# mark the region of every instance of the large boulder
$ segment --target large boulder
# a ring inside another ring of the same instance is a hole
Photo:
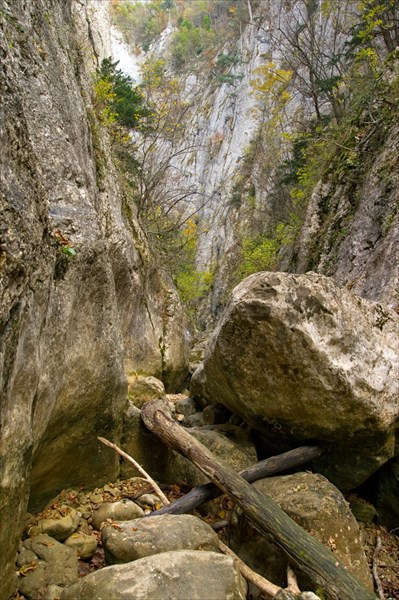
[[[207,523],[192,515],[167,515],[155,515],[150,518],[142,518],[131,521],[119,522],[115,528],[112,524],[107,524],[102,530],[102,540],[107,564],[125,563],[158,553],[175,550],[197,550],[218,551],[218,536]]]
[[[177,600],[222,600],[245,600],[247,587],[245,581],[236,569],[232,558],[214,552],[183,550],[160,553],[128,563],[106,567],[88,575],[62,593],[61,600],[91,599],[102,600],[160,600],[160,598],[173,598]]]
[[[377,304],[362,300],[330,279],[314,273],[303,275],[261,272],[249,277],[234,289],[229,303],[206,350],[201,384],[214,401],[221,403],[238,414],[255,429],[267,436],[271,450],[310,441],[321,443],[329,449],[317,466],[325,475],[343,489],[354,488],[394,455],[395,433],[399,417],[397,387],[398,365],[398,319],[396,313]]]
[[[293,519],[332,551],[338,561],[344,565],[366,588],[373,589],[370,571],[362,545],[359,527],[342,493],[321,475],[303,472],[290,475],[260,479],[253,484],[257,490],[267,495]],[[257,571],[279,585],[284,585],[286,574],[286,558],[263,536],[254,531],[241,511],[236,508],[238,527],[230,531],[230,541],[240,557]],[[309,582],[304,581],[305,590]]]

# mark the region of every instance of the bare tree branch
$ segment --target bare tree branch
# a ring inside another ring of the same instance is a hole
[[[134,465],[139,472],[147,479],[153,488],[156,493],[160,498],[166,505],[170,504],[169,500],[164,494],[157,484],[146,471],[142,468],[140,464],[136,461],[129,455],[119,448],[117,445],[102,437],[98,437],[99,441],[113,449],[121,456]]]

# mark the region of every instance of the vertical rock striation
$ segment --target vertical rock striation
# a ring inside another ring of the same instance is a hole
[[[187,342],[181,308],[174,288],[160,275],[131,206],[127,210],[109,154],[109,143],[98,127],[91,103],[90,71],[109,51],[103,10],[97,11],[99,3],[39,0],[32,2],[16,0],[2,3],[0,14],[0,86],[2,101],[0,108],[1,169],[0,174],[0,387],[1,391],[0,510],[0,544],[1,600],[9,598],[13,591],[14,558],[23,518],[30,495],[32,506],[37,506],[63,486],[90,485],[117,476],[118,459],[97,441],[97,434],[118,440],[126,398],[126,370],[162,376],[170,387],[179,387],[187,373]],[[76,254],[65,251],[67,242]]]
[[[189,139],[195,150],[181,153],[178,158],[182,189],[197,190],[188,209],[192,213],[194,206],[199,236],[197,259],[197,269],[214,273],[214,281],[208,297],[201,308],[201,319],[204,325],[219,315],[226,299],[226,288],[238,282],[236,272],[243,240],[266,233],[272,237],[278,224],[288,223],[290,212],[297,210],[287,190],[277,182],[292,157],[290,144],[285,139],[298,132],[304,132],[315,120],[314,100],[309,92],[313,84],[305,62],[298,61],[290,44],[295,32],[299,35],[301,19],[306,12],[302,0],[290,2],[257,2],[252,19],[233,40],[227,41],[217,57],[207,62],[190,63],[190,72],[180,74],[192,105],[185,124],[184,144]],[[311,195],[308,206],[296,215],[295,230],[296,243],[292,247],[293,239],[282,245],[282,249],[270,267],[282,271],[302,273],[313,270],[332,277],[365,298],[394,307],[398,306],[397,276],[399,225],[397,205],[398,189],[398,153],[397,102],[384,99],[381,106],[390,105],[391,117],[389,122],[377,120],[382,107],[373,104],[375,115],[358,133],[351,147],[353,154],[344,165],[330,164],[328,177],[320,173],[321,180],[306,192],[306,203]],[[348,2],[335,15],[342,25],[335,30],[332,21],[319,14],[315,24],[319,54],[326,57],[346,48],[350,19],[358,19],[356,2]],[[258,95],[252,82],[266,78],[256,70],[269,64],[272,73],[293,68],[289,99],[280,105],[266,89]],[[224,56],[235,58],[222,79],[218,75],[218,60]],[[334,108],[320,90],[319,111],[325,118]],[[385,73],[387,87],[397,76],[397,64]],[[334,160],[338,163],[340,143],[338,141]],[[158,49],[153,52],[167,52],[167,44]]]

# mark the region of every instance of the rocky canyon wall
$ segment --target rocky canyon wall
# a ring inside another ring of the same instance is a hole
[[[159,273],[132,207],[126,205],[110,155],[109,142],[100,129],[91,102],[91,76],[100,59],[110,54],[106,3],[55,0],[1,2],[0,19],[1,92],[0,123],[1,150],[0,299],[0,377],[1,399],[0,548],[1,600],[9,598],[13,590],[14,558],[29,498],[35,508],[63,487],[95,484],[116,477],[119,460],[96,440],[99,434],[118,441],[127,395],[126,374],[147,373],[162,377],[170,388],[179,387],[187,374],[187,334],[179,301],[173,286]]]
[[[212,289],[202,309],[203,324],[218,315],[226,300],[226,286],[231,288],[243,238],[272,228],[287,218],[291,200],[278,195],[273,185],[276,170],[289,155],[285,139],[296,132],[304,130],[314,118],[314,108],[308,96],[302,92],[310,87],[305,67],[293,75],[290,99],[279,107],[278,115],[270,93],[257,94],[253,81],[259,76],[258,67],[269,64],[272,84],[273,71],[281,79],[290,69],[287,40],[298,25],[300,11],[304,11],[304,2],[272,2],[265,0],[256,4],[252,22],[243,27],[241,35],[225,44],[216,58],[206,64],[193,61],[181,75],[191,107],[186,125],[187,135],[194,150],[180,153],[176,165],[180,172],[182,189],[195,190],[196,213],[199,235],[197,268],[215,273]],[[277,256],[276,269],[298,273],[314,270],[334,278],[367,299],[380,301],[392,307],[397,305],[397,274],[399,226],[397,208],[397,127],[394,119],[378,119],[383,106],[373,103],[368,124],[363,124],[355,141],[349,148],[351,155],[344,166],[331,164],[330,173],[317,184],[301,222],[295,246]],[[332,20],[326,25],[322,13],[316,18],[317,42],[326,57],[346,48],[344,34],[333,30]],[[347,18],[353,18],[356,6],[347,1],[337,17],[348,27]],[[219,58],[225,56],[232,65],[218,77]],[[324,97],[319,109],[326,117],[331,108]],[[398,76],[394,67],[385,72],[388,81]],[[397,109],[397,101],[392,106],[393,114]],[[164,44],[161,53],[167,57]]]

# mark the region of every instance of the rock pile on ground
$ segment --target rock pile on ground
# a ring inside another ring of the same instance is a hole
[[[141,478],[132,478],[88,493],[69,490],[62,493],[47,511],[31,519],[27,529],[28,536],[21,544],[17,565],[20,576],[20,593],[28,600],[68,600],[80,598],[158,598],[162,588],[176,598],[226,598],[237,599],[246,598],[246,586],[230,558],[219,555],[218,536],[208,523],[192,515],[156,515],[148,518],[149,512],[162,506],[160,500],[148,490],[148,482]],[[370,574],[362,545],[361,531],[341,493],[322,476],[309,473],[298,473],[294,475],[276,477],[260,480],[253,485],[270,496],[295,520],[328,546],[359,580],[370,587]],[[230,521],[229,529],[222,529],[222,536],[228,535],[229,543],[248,565],[283,587],[287,560],[271,545],[253,531],[240,512],[230,502],[214,501],[212,522],[224,519]],[[62,523],[69,512],[78,515],[77,529],[61,542],[41,531],[57,531],[55,521]],[[214,595],[203,595],[211,582]],[[309,587],[309,582],[305,580],[304,586]]]
[[[329,476],[343,491],[356,486],[385,463],[375,475],[375,507],[352,493],[348,504],[341,492],[321,474],[305,472],[259,480],[253,486],[271,498],[300,525],[330,549],[336,557],[366,588],[372,589],[369,565],[376,560],[372,550],[364,551],[363,536],[355,517],[370,524],[377,517],[395,530],[399,513],[395,497],[397,489],[397,459],[392,459],[399,414],[395,387],[397,318],[379,305],[362,301],[324,277],[313,274],[301,276],[261,272],[238,285],[207,350],[203,365],[198,368],[192,381],[192,396],[165,394],[163,386],[156,378],[134,377],[130,383],[129,402],[124,424],[123,449],[133,456],[155,477],[167,484],[171,501],[183,493],[179,486],[190,487],[207,482],[205,476],[192,463],[164,445],[141,424],[140,407],[155,396],[165,399],[171,414],[220,460],[237,472],[258,461],[259,451],[273,454],[307,442],[324,446],[324,457],[310,467]],[[208,523],[194,515],[148,515],[163,505],[147,481],[137,476],[134,468],[125,463],[120,471],[128,478],[92,491],[70,490],[61,493],[41,514],[29,519],[17,559],[21,598],[28,600],[127,599],[157,600],[161,597],[196,600],[242,600],[259,596],[251,584],[249,588],[232,558],[221,553],[219,539],[209,522],[249,566],[283,588],[286,584],[286,558],[256,531],[227,497],[207,503],[202,509]],[[385,541],[383,582],[389,599],[394,598],[399,585],[390,562],[399,554],[399,545],[381,528],[378,535]],[[312,587],[308,579],[299,578],[302,589]],[[297,598],[315,599],[309,591]],[[366,535],[376,541],[369,529]]]

